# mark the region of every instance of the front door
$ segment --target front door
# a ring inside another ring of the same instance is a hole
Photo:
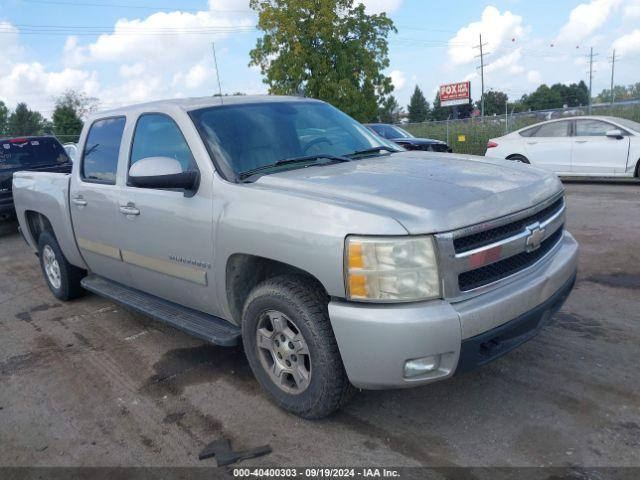
[[[570,173],[571,169],[571,150],[572,146],[571,129],[571,125],[570,121],[555,121],[542,124],[532,136],[524,138],[526,155],[532,165],[560,174]]]
[[[117,223],[119,219],[118,207],[122,190],[116,182],[118,159],[120,154],[123,132],[126,121],[125,116],[96,120],[90,127],[80,161],[80,167],[72,175],[70,189],[70,207],[74,230],[78,246],[85,261],[92,272],[123,284],[129,284],[128,268],[122,262],[119,246],[121,238]]]
[[[630,136],[624,135],[620,138],[606,136],[607,131],[622,129],[604,121],[593,119],[577,119],[575,134],[573,138],[572,163],[572,170],[575,175],[612,175],[625,173],[628,160]]]
[[[210,186],[211,182],[201,179],[199,190],[194,193],[161,189],[141,188],[125,185],[120,205],[119,224],[123,233],[122,244],[123,261],[129,266],[131,277],[135,288],[177,303],[209,313],[213,312],[214,300],[210,286],[213,279],[211,267],[212,261],[212,202]],[[178,124],[168,115],[156,113],[146,113],[138,118],[132,141],[129,166],[142,159],[154,157],[167,157],[180,161],[184,171],[198,169],[198,165]],[[182,119],[186,124],[189,119]]]

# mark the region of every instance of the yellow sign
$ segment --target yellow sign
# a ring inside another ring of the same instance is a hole
[[[465,142],[466,140],[466,136],[464,135],[458,135],[458,142]]]

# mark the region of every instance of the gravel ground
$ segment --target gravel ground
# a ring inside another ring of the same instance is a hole
[[[50,294],[41,276],[37,260],[15,231],[15,223],[2,223],[0,241],[0,466],[164,466],[215,465],[215,460],[197,461],[197,454],[205,444],[224,434],[240,449],[269,443],[274,449],[270,456],[244,462],[243,466],[319,465],[384,466],[640,466],[640,376],[638,372],[640,332],[640,187],[631,185],[568,184],[568,227],[582,245],[578,285],[552,326],[514,352],[481,369],[418,389],[361,393],[342,411],[323,421],[305,421],[285,413],[268,402],[256,383],[240,350],[210,346],[91,294],[72,303],[60,303]]]

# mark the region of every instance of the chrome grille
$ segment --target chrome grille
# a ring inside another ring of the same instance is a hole
[[[532,208],[485,223],[446,233],[436,235],[443,278],[443,292],[445,297],[453,301],[461,300],[484,292],[498,286],[531,267],[550,254],[560,242],[563,234],[565,207],[563,196],[559,193]]]

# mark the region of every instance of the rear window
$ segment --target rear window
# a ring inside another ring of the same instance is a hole
[[[45,138],[33,138],[0,140],[0,169],[26,168],[49,165],[55,165],[64,164],[70,162],[69,158],[61,144],[54,138]]]

